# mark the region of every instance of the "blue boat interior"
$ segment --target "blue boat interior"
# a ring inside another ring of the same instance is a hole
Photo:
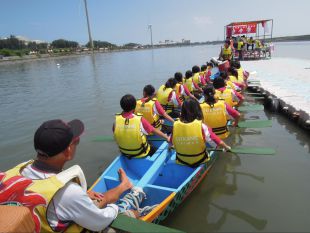
[[[118,172],[118,168],[123,168],[129,178],[134,186],[142,187],[147,197],[143,202],[141,207],[162,203],[161,202],[165,199],[172,193],[181,190],[200,169],[202,165],[196,168],[192,168],[187,166],[181,165],[176,163],[176,154],[174,150],[169,150],[167,142],[163,142],[154,155],[143,159],[129,159],[124,156],[118,156],[108,168],[103,173],[93,188],[93,191],[100,192],[104,192],[115,187],[120,184]]]

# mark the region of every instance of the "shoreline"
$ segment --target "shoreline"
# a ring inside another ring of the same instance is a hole
[[[139,51],[143,50],[160,49],[164,48],[183,47],[199,46],[210,45],[217,45],[217,43],[210,44],[208,43],[194,43],[194,44],[178,46],[160,46],[152,48],[129,49],[118,49],[114,50],[102,51],[96,50],[92,52],[90,51],[77,52],[65,54],[58,54],[60,55],[52,54],[54,55],[44,54],[39,56],[35,55],[28,55],[21,57],[17,57],[10,59],[0,59],[0,66],[3,65],[17,64],[22,63],[38,61],[50,60],[60,58],[68,58],[82,56],[101,53],[111,53],[118,52]],[[310,40],[281,40],[279,41],[275,40],[274,43],[296,42],[309,42]]]

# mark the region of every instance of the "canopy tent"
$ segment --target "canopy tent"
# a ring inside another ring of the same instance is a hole
[[[260,24],[262,26],[264,30],[263,39],[266,39],[266,37],[270,38],[270,40],[272,39],[273,23],[273,19],[265,19],[263,20],[250,21],[238,22],[233,22],[229,24],[224,27],[224,38],[229,37],[236,35],[256,34],[256,38],[260,38],[259,29]],[[271,25],[271,31],[269,35],[269,29],[268,25],[270,21]]]

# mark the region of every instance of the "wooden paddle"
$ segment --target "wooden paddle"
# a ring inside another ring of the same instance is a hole
[[[113,136],[108,136],[109,135],[105,136],[98,136],[91,140],[94,142],[105,142],[114,141],[114,140]],[[151,141],[165,141],[165,139],[161,138],[149,138],[146,140]]]
[[[238,127],[241,128],[260,128],[271,127],[272,125],[272,121],[270,120],[248,120],[244,121],[239,121],[238,123]]]
[[[255,104],[251,105],[247,105],[238,107],[238,111],[243,112],[255,111],[259,111],[264,110],[264,106],[259,104]]]
[[[230,149],[232,150],[226,151],[221,150],[223,149],[215,149],[209,148],[206,150],[210,151],[214,151],[229,152],[237,154],[249,154],[266,155],[273,155],[276,153],[275,149],[271,148],[263,147],[234,147]]]
[[[125,232],[155,232],[164,233],[173,232],[177,233],[178,232],[180,233],[184,231],[182,231],[151,223],[147,222],[137,219],[133,218],[120,214],[119,214],[116,219],[112,222],[111,227],[117,229],[121,230]]]

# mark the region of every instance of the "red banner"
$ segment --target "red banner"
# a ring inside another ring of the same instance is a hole
[[[257,25],[255,22],[254,24],[238,25],[231,26],[227,26],[226,30],[226,34],[227,36],[243,34],[247,34],[256,33]]]

